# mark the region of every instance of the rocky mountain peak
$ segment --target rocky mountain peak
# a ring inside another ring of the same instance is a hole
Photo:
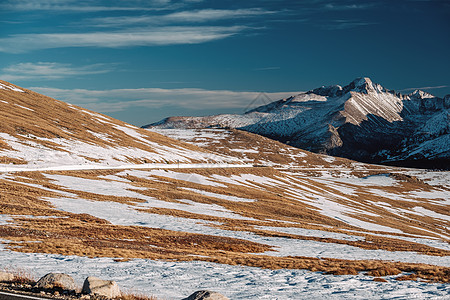
[[[412,93],[408,95],[412,98],[424,99],[427,98],[436,98],[433,95],[428,93],[421,90],[416,90]]]
[[[319,88],[317,88],[308,92],[308,94],[314,94],[327,97],[332,97],[341,96],[343,93],[343,89],[341,86],[337,85],[333,85],[329,86],[323,86]]]
[[[371,79],[367,77],[361,77],[354,80],[348,85],[343,88],[344,92],[348,92],[352,91],[367,94],[375,92],[379,93],[388,91],[380,85],[375,83],[373,83]]]
[[[379,93],[388,92],[388,90],[384,88],[380,85],[372,82],[371,78],[365,77],[361,77],[355,79],[349,84],[343,87],[338,85],[324,86],[312,90],[307,92],[306,94],[314,94],[326,97],[339,97],[351,91],[361,93],[367,94],[372,93]]]
[[[356,87],[364,87],[368,85],[373,85],[373,83],[371,79],[367,77],[359,77],[361,78],[357,78],[352,82],[355,86]]]

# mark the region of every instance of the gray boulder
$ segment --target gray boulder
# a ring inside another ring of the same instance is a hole
[[[5,272],[0,272],[0,282],[9,282],[13,281],[15,276],[11,273]]]
[[[202,291],[197,291],[188,297],[182,300],[229,300],[229,298],[219,293],[211,291],[205,290],[200,290]]]
[[[35,287],[43,289],[49,289],[60,288],[64,290],[68,290],[71,291],[76,289],[76,286],[73,278],[69,275],[62,273],[49,273],[39,279],[35,286]]]
[[[105,280],[90,276],[91,277],[87,277],[83,284],[82,293],[87,294],[94,294],[111,298],[120,297],[121,295],[118,285],[115,281]]]

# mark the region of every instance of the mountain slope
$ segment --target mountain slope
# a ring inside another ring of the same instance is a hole
[[[414,165],[424,161],[429,166],[438,167],[449,160],[449,119],[450,97],[439,98],[421,91],[416,91],[408,95],[404,95],[388,90],[366,78],[358,78],[346,86],[342,87],[338,85],[320,88],[258,107],[241,115],[221,115],[202,117],[171,117],[143,128],[188,128],[227,127],[240,129],[266,136],[306,150],[340,156],[367,162],[399,163],[403,162],[407,165]]]
[[[65,103],[13,85],[0,80],[0,165],[22,165],[26,167],[42,167],[68,165],[120,165],[126,163],[130,164],[183,162],[187,163],[212,161],[217,162],[234,162],[234,159],[216,155],[203,149],[168,138],[136,127],[121,121],[69,104]]]

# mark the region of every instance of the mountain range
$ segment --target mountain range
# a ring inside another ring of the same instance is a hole
[[[265,136],[299,148],[313,152],[343,157],[364,162],[388,164],[403,166],[448,169],[450,158],[450,95],[440,98],[420,90],[407,94],[403,94],[387,89],[367,78],[358,78],[345,86],[336,85],[317,88],[310,91],[259,106],[242,114],[225,114],[201,117],[170,117],[142,127],[163,129],[178,128],[231,128],[243,130]]]

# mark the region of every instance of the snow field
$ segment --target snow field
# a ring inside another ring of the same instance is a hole
[[[125,262],[114,262],[112,258],[91,258],[31,253],[27,254],[0,249],[0,265],[5,266],[22,266],[39,277],[51,272],[61,272],[72,275],[79,286],[88,275],[117,281],[121,289],[153,295],[159,299],[172,300],[178,300],[188,296],[197,290],[206,289],[217,291],[232,299],[312,299],[440,299],[447,299],[450,292],[450,284],[431,284],[419,281],[396,281],[392,277],[386,277],[387,283],[372,281],[371,277],[360,275],[335,276],[301,270],[292,270],[286,269],[272,270],[249,267],[223,265],[205,262],[170,262],[136,259]]]

